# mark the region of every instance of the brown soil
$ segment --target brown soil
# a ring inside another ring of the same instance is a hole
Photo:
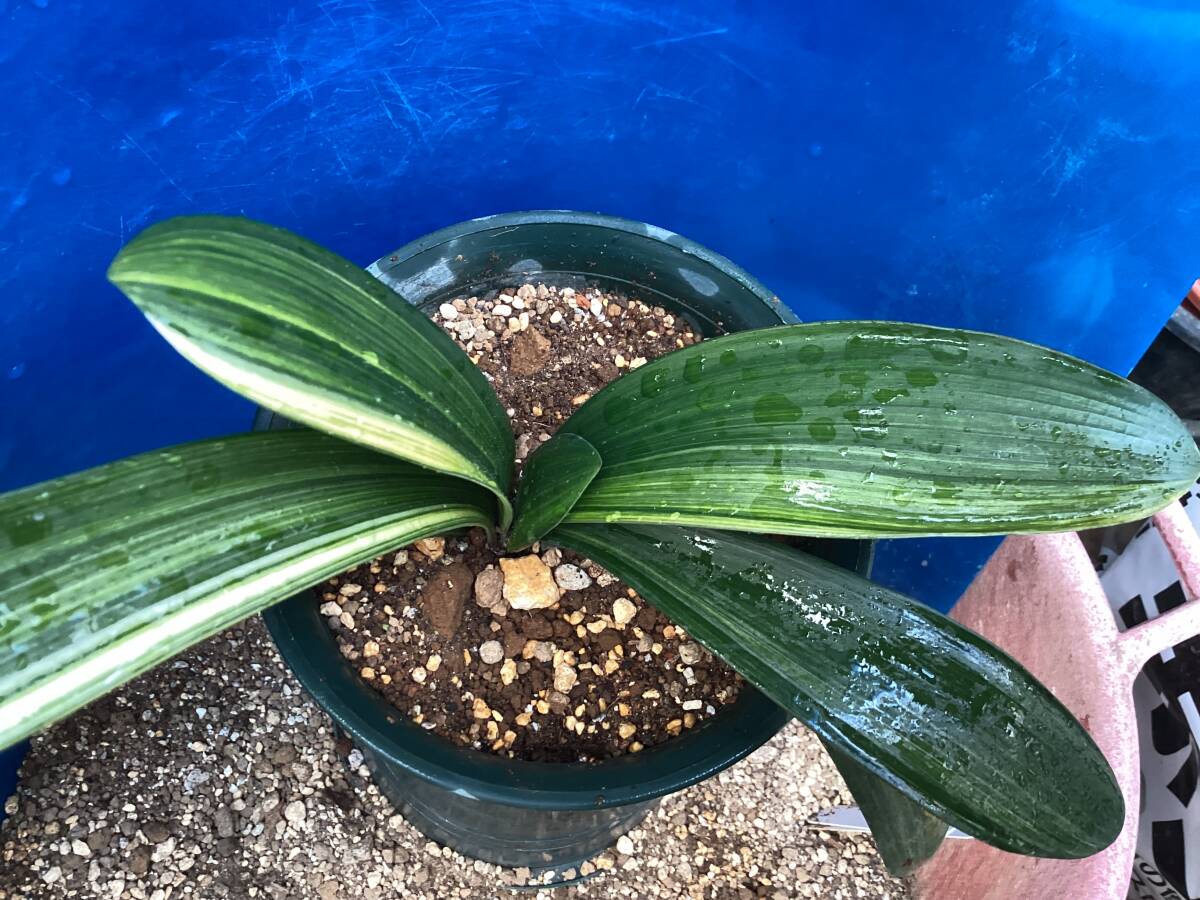
[[[528,610],[510,608],[513,574],[505,585],[496,548],[488,546],[485,533],[477,529],[461,536],[428,539],[363,565],[321,586],[321,607],[344,655],[358,667],[363,678],[414,721],[460,744],[533,761],[594,761],[640,750],[682,733],[737,697],[739,677],[605,570],[571,552],[534,547],[538,557],[525,563],[546,592],[560,595],[552,607]],[[435,317],[489,377],[514,426],[517,466],[588,397],[626,369],[698,340],[691,328],[662,309],[590,289],[586,294],[527,284],[496,297],[458,299],[443,306]]]

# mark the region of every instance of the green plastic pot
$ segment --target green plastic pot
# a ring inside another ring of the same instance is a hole
[[[282,656],[312,697],[356,743],[383,794],[425,835],[468,856],[503,865],[553,869],[571,866],[606,849],[620,834],[636,825],[661,797],[715,775],[757,749],[788,721],[789,715],[756,690],[746,686],[736,702],[696,728],[668,742],[634,754],[594,764],[530,763],[459,747],[415,725],[366,685],[341,655],[308,590],[263,614]],[[397,291],[397,300],[430,309],[447,300],[529,281],[581,288],[592,285],[618,290],[681,314],[706,335],[797,321],[770,291],[728,260],[684,238],[653,226],[613,217],[565,211],[539,211],[494,216],[454,225],[412,242],[368,267],[370,271]],[[866,574],[870,566],[871,542],[831,540],[796,542],[835,563]],[[263,412],[257,427],[282,427],[287,424]]]

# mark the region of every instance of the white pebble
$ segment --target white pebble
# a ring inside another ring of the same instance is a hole
[[[482,661],[486,664],[493,664],[498,663],[504,658],[504,652],[502,644],[498,641],[494,640],[490,640],[479,646],[479,654]]]
[[[554,568],[554,576],[558,585],[565,590],[583,590],[591,585],[592,581],[589,575],[575,564],[564,563]]]
[[[439,306],[439,312],[443,319],[447,321],[452,321],[458,318],[459,314],[457,309],[451,303],[444,303]]]

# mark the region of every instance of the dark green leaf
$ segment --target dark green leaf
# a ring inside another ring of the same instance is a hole
[[[470,525],[490,525],[495,498],[481,487],[408,464],[313,431],[291,430],[206,441],[153,452],[0,496],[0,748],[58,719],[194,643],[307,586],[388,549],[428,535]]]
[[[515,551],[529,546],[558,525],[602,466],[600,456],[586,440],[576,435],[566,435],[561,439],[543,444],[529,457],[518,488],[517,515],[509,537],[509,549]]]
[[[643,597],[834,746],[950,824],[1004,850],[1035,855],[1074,858],[1096,853],[1115,839],[1124,822],[1123,796],[1104,757],[1072,715],[1015,661],[976,634],[920,604],[830,564],[764,538],[666,526],[561,525],[546,539],[587,555],[635,588]]]
[[[506,526],[514,440],[506,417],[485,377],[441,329],[381,283],[348,261],[292,233],[246,219],[206,216],[175,218],[145,230],[121,251],[109,270],[109,278],[130,297],[165,338],[189,360],[237,392],[289,418],[355,442],[487,486],[499,497]]]
[[[1180,420],[1150,392],[1086,363],[1030,344],[981,333],[882,322],[825,322],[744,332],[702,343],[661,358],[610,384],[581,407],[558,434],[581,434],[599,451],[604,465],[565,521],[572,522],[660,522],[787,534],[870,537],[1040,532],[1069,530],[1140,518],[1182,493],[1200,473],[1200,453]]]
[[[851,792],[869,826],[878,850],[888,870],[894,877],[910,877],[919,866],[933,856],[943,841],[948,829],[946,824],[928,812],[916,802],[858,763],[850,756],[831,744],[823,742]]]

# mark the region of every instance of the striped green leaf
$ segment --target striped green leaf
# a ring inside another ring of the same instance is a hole
[[[587,555],[635,588],[642,596],[774,700],[802,720],[825,741],[947,823],[1005,850],[1033,855],[1072,858],[1098,853],[1118,835],[1124,822],[1123,796],[1103,755],[1068,711],[1022,667],[987,641],[931,609],[833,565],[766,538],[668,526],[632,525],[561,525],[546,539]]]
[[[536,450],[527,462],[519,486],[517,502],[517,515],[508,541],[509,551],[523,550],[559,524],[602,466],[599,454],[586,440],[576,435],[564,435],[561,439],[545,443]]]
[[[868,537],[1024,533],[1075,529],[1131,520],[1155,511],[1183,492],[1200,473],[1200,454],[1186,429],[1165,404],[1140,387],[1086,363],[1034,345],[980,333],[884,322],[825,322],[737,333],[672,353],[607,386],[579,409],[559,433],[581,435],[599,451],[604,466],[566,518],[565,522],[661,522],[797,535]]]
[[[316,432],[291,430],[205,441],[149,453],[0,496],[0,748],[60,718],[196,642],[305,587],[394,546],[459,527],[491,524],[495,500],[485,489],[460,479],[439,475]]]
[[[109,278],[134,301],[158,331],[187,359],[238,393],[295,421],[425,466],[485,485],[500,498],[504,526],[510,517],[507,496],[513,457],[513,439],[507,418],[485,377],[440,328],[381,283],[348,261],[290,232],[246,219],[204,216],[172,219],[144,231],[121,251],[109,269]]]

